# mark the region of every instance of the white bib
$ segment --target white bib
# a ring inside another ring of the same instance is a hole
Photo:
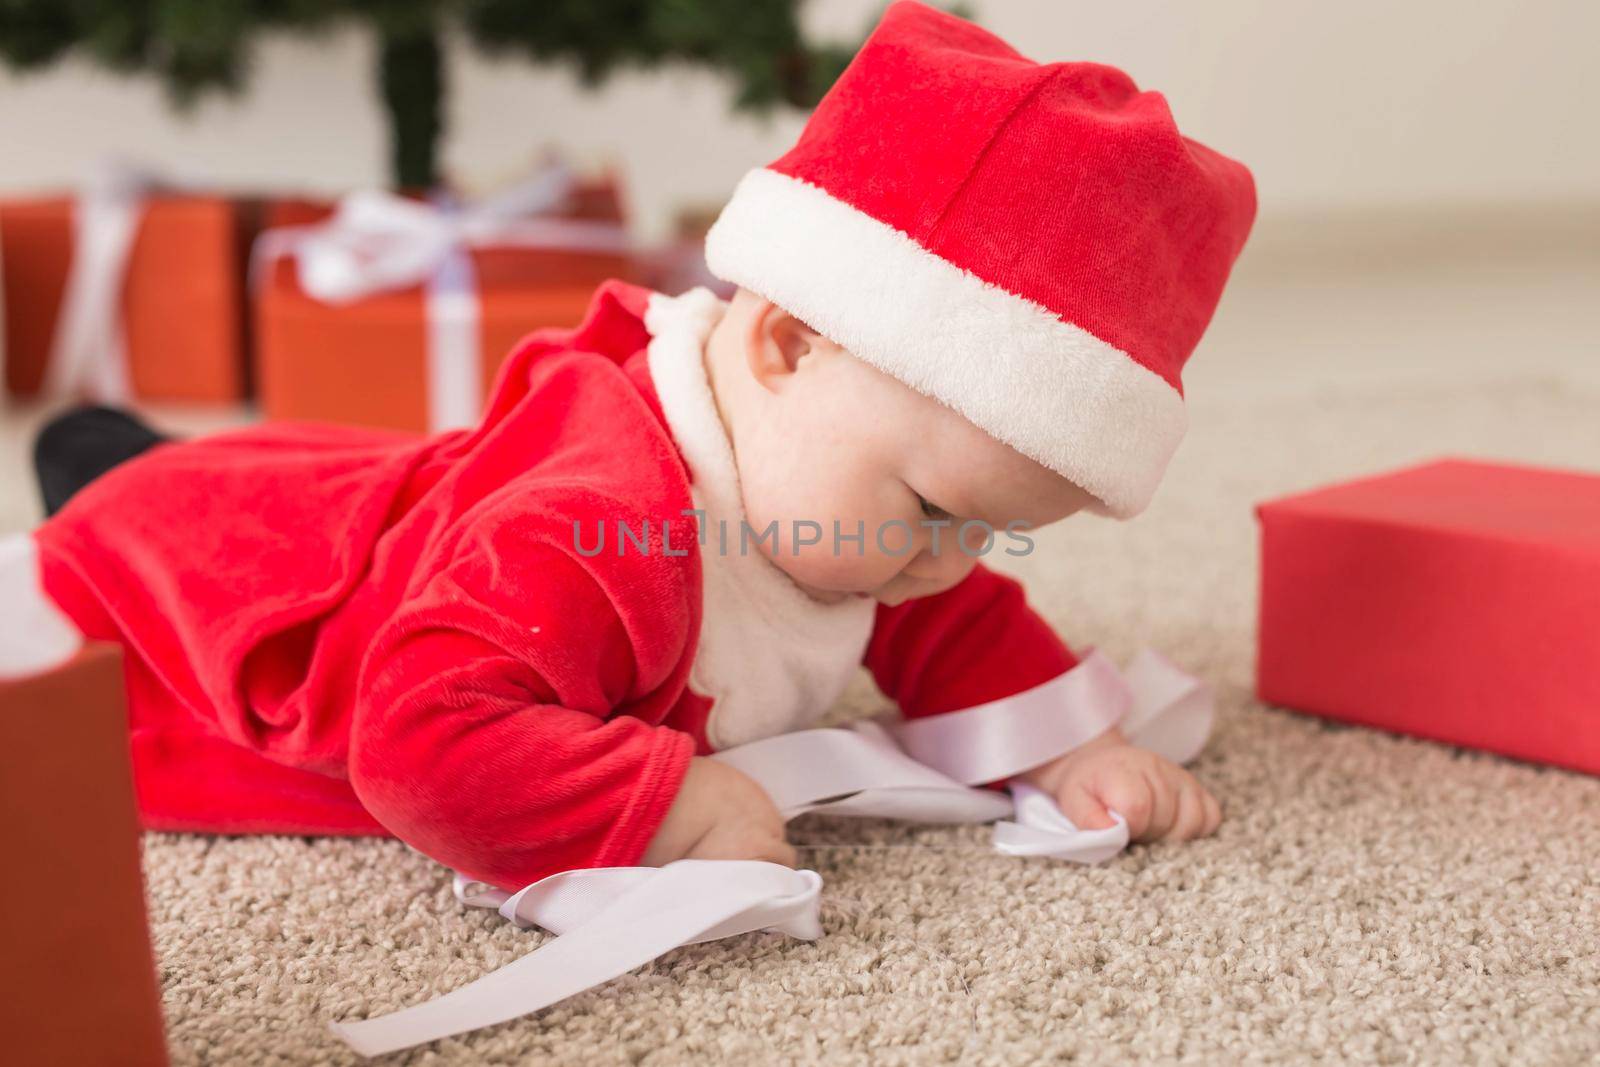
[[[702,530],[703,614],[699,644],[689,680],[692,690],[715,701],[706,728],[707,741],[718,751],[811,726],[836,702],[859,669],[874,624],[875,602],[863,596],[827,605],[809,596],[741,534],[745,516],[733,450],[718,415],[704,363],[704,343],[727,306],[708,289],[695,288],[677,297],[652,294],[645,321],[652,337],[646,358],[668,425],[692,475],[691,492]]]

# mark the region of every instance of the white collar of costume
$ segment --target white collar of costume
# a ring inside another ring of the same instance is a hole
[[[701,556],[703,568],[703,621],[690,682],[692,689],[715,700],[706,728],[706,739],[716,751],[809,726],[838,699],[859,668],[875,618],[875,602],[861,596],[830,604],[813,599],[755,547],[740,553],[745,514],[734,452],[717,411],[704,362],[704,344],[728,305],[707,288],[697,287],[675,297],[655,292],[650,297],[644,325],[652,336],[647,355],[649,369],[670,431],[691,474],[691,496],[701,514]]]

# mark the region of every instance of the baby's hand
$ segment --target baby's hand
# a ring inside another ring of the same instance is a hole
[[[1118,730],[1114,729],[1046,764],[1015,776],[1053,795],[1066,817],[1081,829],[1102,829],[1115,824],[1108,811],[1114,810],[1125,818],[1132,841],[1179,841],[1213,834],[1221,820],[1220,805],[1190,772],[1160,756],[1131,744]]]
[[[642,865],[659,866],[682,858],[764,860],[794,867],[797,853],[785,838],[785,822],[766,791],[748,775],[716,759],[694,756],[673,803],[642,858]]]

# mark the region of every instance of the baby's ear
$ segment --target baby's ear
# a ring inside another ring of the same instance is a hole
[[[785,380],[797,370],[803,359],[817,351],[821,337],[806,324],[769,300],[761,299],[753,310],[746,336],[747,355],[751,371],[756,380],[769,389],[780,388]]]
[[[801,359],[814,351],[819,336],[802,322],[780,308],[771,317],[770,336],[783,357],[791,372],[797,367]]]

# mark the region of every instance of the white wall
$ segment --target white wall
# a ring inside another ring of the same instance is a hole
[[[1600,38],[1600,5],[1589,0],[1351,0],[1317,3],[1282,0],[1088,3],[1081,0],[971,0],[979,18],[1035,59],[1094,59],[1123,67],[1142,85],[1166,92],[1185,132],[1249,163],[1257,175],[1265,216],[1384,205],[1567,202],[1600,200],[1600,83],[1594,49]],[[248,186],[338,189],[384,177],[383,127],[372,94],[369,44],[354,32],[323,39],[278,39],[260,48],[249,95],[238,101],[210,99],[188,117],[172,115],[152,83],[119,79],[72,62],[26,79],[0,73],[0,190],[59,184],[108,151],[155,161],[181,174]],[[489,187],[512,176],[543,142],[557,144],[586,163],[612,159],[623,168],[644,233],[663,233],[674,207],[686,201],[719,202],[743,170],[780,154],[800,128],[800,117],[728,118],[726,88],[710,75],[682,70],[624,74],[596,95],[585,94],[562,72],[485,61],[456,50],[446,167],[470,187]],[[809,25],[821,32],[853,34],[879,9],[876,0],[813,0],[804,10]]]

